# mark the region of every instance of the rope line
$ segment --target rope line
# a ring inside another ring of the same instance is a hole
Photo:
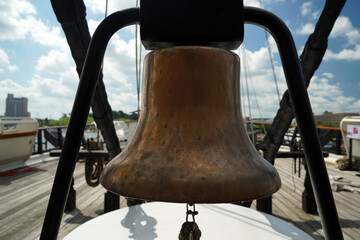
[[[138,24],[136,24],[135,27],[135,53],[136,75],[137,93],[137,119],[139,119],[140,113],[140,84],[141,80],[140,76],[141,72],[141,40],[139,44],[138,43]],[[140,48],[139,53],[140,51],[140,57],[138,53],[138,48]],[[136,2],[136,7],[138,7],[138,0]]]
[[[278,97],[279,104],[280,104],[281,98],[280,99],[280,94],[278,86],[277,77],[276,79],[275,69],[271,53],[271,50],[270,45],[268,40],[269,38],[268,32],[264,29],[266,43],[269,55],[271,65],[272,69],[273,76],[275,83],[277,93]],[[262,0],[259,0],[260,7],[263,8],[264,8],[263,5]]]
[[[257,107],[260,118],[262,119],[262,116],[259,103],[257,97],[256,93],[252,79],[251,73],[250,70],[245,51],[245,46],[243,46],[242,50],[243,54],[244,64],[244,71],[249,77],[252,88],[254,94],[255,100]],[[264,133],[266,133],[265,125],[261,123]],[[252,119],[251,117],[251,113],[250,116],[251,120]],[[247,79],[247,76],[244,77]]]
[[[251,109],[250,96],[248,84],[248,71],[246,71],[247,68],[245,67],[245,72],[244,70],[245,76],[246,90],[247,94],[248,106],[249,116],[251,120],[252,118]],[[245,55],[244,44],[241,49],[242,51],[243,58],[246,59]],[[254,130],[253,125],[254,124],[250,123],[250,128],[252,133]],[[255,144],[255,139],[254,134],[251,134],[252,138],[253,144]],[[244,62],[246,62],[245,60]]]
[[[280,96],[279,87],[278,89],[278,84],[275,72],[275,69],[271,53],[271,50],[270,45],[268,39],[269,39],[268,36],[268,32],[265,30],[264,30],[266,42],[269,55],[270,62],[271,64],[273,76],[275,83],[279,104],[281,100]]]

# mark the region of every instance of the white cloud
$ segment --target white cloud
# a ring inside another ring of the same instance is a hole
[[[103,20],[96,21],[92,19],[89,19],[88,22],[89,31],[92,36],[93,34],[94,33],[96,29],[102,21]],[[134,35],[135,37],[135,25],[131,25],[126,27],[122,29],[120,30],[122,31],[127,31]]]
[[[62,51],[53,49],[45,56],[40,57],[35,68],[38,72],[31,77],[28,81],[20,83],[10,79],[0,80],[0,98],[5,99],[8,93],[12,93],[19,97],[27,97],[29,101],[28,111],[30,111],[33,117],[49,117],[60,118],[62,113],[70,113],[78,83],[78,78],[73,61],[67,51]],[[50,77],[43,77],[49,75],[49,72],[52,76]],[[1,113],[2,103],[0,109],[0,115]]]
[[[315,75],[312,79],[308,90],[314,114],[321,114],[325,110],[333,112],[359,112],[360,106],[360,100],[357,99],[351,96],[344,96],[344,94],[340,87],[339,83],[335,84],[331,84],[326,78],[319,78]]]
[[[358,100],[353,97],[347,97],[342,95],[338,96],[335,96],[331,98],[326,98],[319,96],[314,95],[310,95],[310,98],[313,112],[317,115],[322,113],[325,110],[336,113],[347,112],[359,112],[360,106],[360,100]]]
[[[119,34],[115,34],[111,39],[108,45],[104,59],[104,80],[109,102],[114,110],[132,111],[136,110],[137,106],[136,84],[135,77],[135,38],[127,41],[120,38]],[[79,78],[75,70],[75,65],[69,51],[64,49],[52,49],[45,55],[41,56],[38,60],[36,67],[38,74],[30,82],[31,86],[36,86],[39,90],[39,94],[46,94],[49,102],[54,102],[57,97],[63,98],[64,107],[72,105],[73,98],[68,97],[75,95]],[[89,20],[89,30],[93,32],[100,22]],[[56,111],[58,114],[71,112],[71,108]],[[51,74],[52,78],[46,78],[41,75]],[[53,89],[59,89],[59,93],[53,92]],[[143,57],[146,52],[143,48]],[[55,115],[55,110],[52,114],[53,118]],[[54,84],[55,78],[58,83]]]
[[[327,51],[324,57],[324,60],[337,60],[356,61],[360,60],[360,30],[354,27],[352,23],[348,17],[340,16],[335,23],[334,27],[330,35],[331,38],[346,38],[346,43],[341,51],[335,52],[330,49]]]
[[[42,22],[43,21],[37,19],[34,17],[29,17],[27,24],[31,38],[33,41],[43,46],[54,48],[68,49],[67,41],[63,35],[62,31],[60,27],[48,26]]]
[[[244,6],[261,7],[261,5],[260,1],[258,0],[244,0]],[[285,0],[262,0],[261,2],[263,3],[262,5],[266,4],[269,5],[272,3],[277,2],[282,2]]]
[[[53,49],[48,52],[48,55],[44,56],[40,56],[40,57],[35,68],[36,70],[41,71],[48,72],[54,74],[60,74],[60,73],[68,71],[69,69],[70,68],[74,66],[74,62],[70,55],[68,51],[62,51]]]
[[[51,110],[53,117],[58,117],[58,114],[70,112],[75,93],[77,87],[78,79],[66,40],[60,27],[49,26],[36,17],[37,12],[34,6],[28,0],[15,0],[13,1],[1,1],[0,4],[0,40],[14,41],[24,39],[31,41],[38,46],[44,46],[50,49],[46,56],[32,56],[39,59],[33,69],[37,71],[33,76],[27,77],[27,80],[20,76],[20,80],[6,79],[0,79],[0,95],[1,99],[5,99],[8,93],[13,93],[17,96],[22,97],[28,97],[29,101],[29,110],[33,116],[38,117],[49,116]],[[0,68],[5,65],[9,71],[15,71],[18,67],[14,64],[12,64],[6,52],[0,49]],[[21,53],[15,51],[14,54],[21,58]],[[51,77],[43,77],[51,75]]]
[[[321,13],[321,10],[314,10],[313,2],[312,2],[308,1],[310,2],[305,2],[301,5],[300,10],[302,17],[306,17],[311,20],[315,20],[318,19]]]
[[[27,21],[32,15],[36,14],[36,10],[34,6],[30,2],[26,0],[14,0],[10,1],[0,1],[0,32],[1,32],[0,36],[0,40],[13,40],[24,39],[29,30],[27,27]]]
[[[245,48],[245,52],[248,70],[251,76],[251,80],[248,73],[248,87],[246,87],[246,80],[245,76],[246,66],[245,58],[242,50],[240,51],[241,67],[241,73],[240,82],[242,90],[241,91],[243,113],[245,111],[247,116],[249,116],[248,109],[247,88],[249,89],[250,101],[252,112],[252,117],[261,117],[257,109],[257,105],[255,95],[257,96],[257,101],[260,106],[261,116],[273,118],[279,107],[279,102],[277,94],[276,86],[270,62],[268,51],[266,47],[262,47],[256,51],[250,51]],[[281,98],[283,93],[287,87],[284,76],[282,67],[274,60],[276,79],[277,77],[278,86]],[[253,86],[255,90],[255,94],[254,95]],[[270,41],[271,45],[275,44]]]
[[[122,0],[120,1],[108,1],[108,15],[116,11],[122,10],[136,6],[136,0]],[[106,7],[105,1],[95,0],[84,0],[85,4],[87,8],[88,9],[92,11],[92,13],[97,14],[101,14],[105,15],[105,11]],[[140,0],[139,3],[140,5]]]
[[[63,77],[69,77],[68,73],[60,76],[60,81],[56,79],[51,78],[43,77],[40,75],[34,75],[32,79],[28,82],[30,85],[29,89],[33,89],[36,94],[40,94],[43,97],[65,98],[72,99],[69,97],[73,97],[75,92],[74,88],[77,84],[77,82],[74,82],[71,87],[69,84],[64,84],[64,82],[69,82]],[[63,104],[60,102],[58,102],[59,105]]]
[[[36,10],[30,2],[25,0],[15,0],[8,3],[5,9],[1,7],[2,2],[0,2],[0,16],[4,16],[12,21],[4,21],[3,17],[0,18],[0,29],[1,31],[0,40],[10,40],[12,41],[26,38],[42,46],[50,47],[48,53],[41,56],[35,56],[39,59],[34,67],[35,73],[27,82],[21,83],[11,79],[0,79],[0,98],[5,99],[8,93],[13,93],[17,96],[29,97],[29,110],[32,114],[32,116],[39,117],[51,116],[55,118],[60,117],[62,113],[69,113],[71,110],[79,79],[75,69],[75,64],[64,36],[60,27],[56,27],[45,24],[42,20],[37,19],[36,14]],[[127,41],[120,38],[116,33],[109,43],[104,62],[104,80],[108,95],[108,99],[114,110],[132,111],[136,109],[137,105],[136,84],[135,77],[135,38]],[[7,70],[11,71],[16,69],[16,65],[12,64],[9,57],[3,49],[0,49],[0,72]],[[127,8],[131,5],[135,5],[135,1],[109,1],[109,13],[122,8]],[[87,7],[95,12],[100,12],[100,6],[105,4],[103,1],[88,1],[91,5]],[[92,33],[101,21],[89,20],[89,26]],[[127,28],[127,31],[134,32],[132,28]],[[5,107],[1,103],[0,110]],[[8,35],[6,29],[11,29]],[[143,49],[144,54],[147,52]]]
[[[111,105],[113,110],[121,110],[125,112],[131,112],[137,110],[137,94],[126,92],[121,92],[119,93],[111,93],[110,92],[109,97],[111,100]]]
[[[6,52],[2,49],[0,47],[0,72],[4,72],[5,71],[1,68],[3,67],[8,68],[6,69],[12,72],[17,71],[18,69],[18,68],[15,64],[11,64],[9,58],[9,57]]]
[[[336,21],[329,37],[332,38],[345,38],[346,42],[343,48],[337,52],[332,51],[330,46],[325,55],[323,60],[342,60],[353,61],[360,60],[360,30],[353,26],[352,22],[349,18],[344,16],[340,16]],[[313,19],[317,18],[321,11],[316,11],[312,12],[312,2],[304,2],[301,7],[301,12],[302,16],[308,16],[312,15]],[[315,26],[313,22],[309,22],[301,25],[296,32],[297,34],[302,35],[307,35],[311,34],[314,30]]]
[[[0,4],[0,40],[8,40],[12,41],[22,39],[26,39],[29,35],[31,40],[35,42],[44,46],[62,48],[66,47],[66,41],[62,34],[60,27],[50,27],[45,24],[40,20],[35,17],[37,12],[34,6],[27,0],[14,0],[10,1],[1,1]]]
[[[104,66],[104,81],[108,94],[109,102],[114,110],[122,110],[128,112],[133,111],[137,109],[137,88],[135,76],[135,38],[128,41],[125,41],[116,33],[110,41],[105,55]],[[143,58],[148,51],[142,48],[142,64],[143,62]],[[141,66],[141,71],[144,69]]]
[[[11,79],[0,80],[0,98],[5,99],[8,93],[12,93],[18,97],[27,97],[29,101],[28,110],[31,113],[32,117],[49,117],[60,118],[62,113],[70,113],[75,95],[76,84],[71,85],[65,84],[61,81],[51,78],[44,78],[39,75],[35,75],[30,81],[28,81],[26,86],[23,84],[19,84]],[[5,111],[3,103],[0,106],[0,115]]]
[[[302,4],[301,8],[301,12],[302,16],[305,16],[311,13],[312,9],[312,2],[306,2]]]
[[[284,0],[262,0],[262,2],[267,4],[277,2],[284,2]]]
[[[341,37],[346,39],[346,43],[343,48],[337,52],[335,52],[329,48],[325,54],[324,60],[337,60],[356,61],[360,60],[360,30],[354,27],[352,23],[348,17],[340,16],[337,20],[329,37],[332,38],[339,38]],[[303,35],[308,35],[312,33],[315,27],[314,23],[308,23],[304,25],[301,25],[297,32],[298,34]]]
[[[244,6],[261,7],[260,6],[260,1],[258,0],[245,0],[244,2]]]
[[[266,48],[263,47],[256,51],[245,50],[253,84],[257,95],[257,100],[260,105],[261,113],[262,117],[274,117],[279,105],[276,89],[269,60],[269,56]],[[309,93],[313,109],[316,114],[322,113],[325,109],[334,112],[358,112],[360,108],[360,102],[357,98],[345,95],[341,89],[341,85],[338,83],[334,84],[329,81],[329,79],[334,79],[335,75],[330,72],[324,72],[321,77],[317,76],[313,77],[309,87]],[[244,74],[244,58],[241,53],[241,86],[242,88],[241,93],[245,93],[242,96],[242,107],[248,117],[248,104],[245,79]],[[280,99],[287,88],[282,68],[280,67],[278,62],[274,62],[275,66],[275,71],[279,87]],[[259,117],[256,103],[250,80],[248,80],[252,113],[252,117]]]
[[[339,86],[339,84],[335,85],[330,85],[328,79],[324,78],[319,78],[315,76],[315,77],[312,78],[311,83],[309,88],[309,92],[311,92],[313,96],[314,95],[322,97],[325,97],[330,96],[330,97],[334,96],[338,96],[342,94],[342,92]]]
[[[37,56],[38,60],[35,66],[35,74],[24,84],[20,84],[14,80],[6,79],[0,79],[0,98],[5,99],[8,93],[13,93],[17,96],[29,97],[29,111],[36,117],[61,117],[62,113],[70,113],[78,83],[78,76],[75,70],[75,65],[60,26],[51,26],[39,19],[33,5],[28,0],[17,0],[7,1],[7,6],[2,7],[3,1],[0,0],[0,16],[6,16],[0,18],[0,40],[15,40],[27,38],[40,45],[48,47],[49,51],[42,56]],[[109,101],[113,110],[134,111],[137,107],[137,100],[135,74],[135,39],[121,38],[122,31],[113,37],[108,45],[104,62],[104,79]],[[274,117],[279,105],[267,48],[263,47],[253,51],[245,50],[253,84],[258,98],[263,117]],[[350,110],[354,108],[360,109],[360,101],[350,97],[344,97],[339,85],[331,84],[329,80],[334,77],[331,73],[324,72],[321,77],[317,77],[310,85],[311,89],[310,93],[315,111],[321,112],[325,109],[335,112],[342,107],[340,101],[347,104],[346,108]],[[324,58],[331,59],[350,59],[359,59],[360,54],[355,42],[350,39],[357,39],[358,31],[351,23],[349,19],[343,18],[333,30],[332,37],[344,36],[347,41],[347,48],[335,53],[329,50]],[[104,14],[105,8],[105,1],[95,0],[85,0],[88,12],[99,14]],[[135,0],[126,0],[122,1],[109,1],[109,14],[115,11],[135,6]],[[286,85],[282,68],[279,62],[274,61],[276,74],[281,95],[285,90]],[[6,52],[0,50],[0,69],[11,71],[10,66],[16,67]],[[311,10],[312,4],[303,4],[304,14],[309,20],[320,12]],[[299,34],[310,34],[314,28],[314,23],[303,24],[298,31]],[[253,118],[259,116],[253,94],[251,85],[249,85]],[[90,19],[88,23],[91,34],[100,22]],[[270,43],[272,51],[272,56],[277,56],[277,50],[274,40],[270,38]],[[259,6],[259,1],[253,0],[246,0],[245,5]],[[125,30],[134,33],[133,25]],[[242,88],[245,89],[245,80],[242,76]],[[0,107],[0,114],[5,111],[2,103]],[[262,1],[266,4],[274,1]],[[245,61],[242,57],[242,67]],[[341,28],[347,28],[346,32]],[[143,48],[143,56],[146,52]]]
[[[346,49],[348,48],[343,49],[337,53],[335,53],[331,50],[327,50],[326,54],[325,52],[324,60],[341,60],[352,61],[356,61],[360,60],[360,44],[358,44],[352,49]]]
[[[330,37],[336,38],[337,37],[345,37],[347,40],[347,45],[356,45],[360,44],[360,30],[356,28],[352,25],[352,23],[349,18],[344,16],[340,16],[336,21],[333,29],[330,35]]]
[[[318,11],[313,11],[315,12],[311,13],[312,18],[314,19],[318,19],[320,17],[321,11],[320,10],[316,10]]]
[[[335,77],[336,76],[332,73],[325,72],[321,74],[330,79],[331,79]]]
[[[303,35],[308,35],[312,33],[313,33],[315,26],[313,23],[308,23],[304,25],[301,25],[299,29],[295,32],[298,34]]]

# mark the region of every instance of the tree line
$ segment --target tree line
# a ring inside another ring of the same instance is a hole
[[[116,120],[137,120],[137,114],[136,112],[132,112],[129,114],[120,110],[121,111],[112,111],[113,115],[113,119]],[[91,113],[90,112],[89,117],[93,117],[93,114]]]

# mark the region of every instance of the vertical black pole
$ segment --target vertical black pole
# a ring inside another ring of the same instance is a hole
[[[40,154],[43,152],[43,148],[42,135],[42,131],[44,130],[40,129],[39,128],[37,135],[37,144],[38,150],[37,148],[37,153]]]
[[[269,214],[272,214],[272,196],[269,196],[261,199],[257,199],[256,202],[256,210]],[[266,160],[267,155],[267,151],[264,151],[264,157]],[[275,158],[274,161],[269,161],[273,166],[275,163]]]
[[[349,161],[347,169],[350,170],[352,169],[352,138],[350,138],[349,141]]]
[[[63,148],[63,144],[62,129],[61,128],[57,128],[57,132],[58,138],[59,148],[62,149]]]
[[[244,17],[245,23],[249,23],[261,26],[269,31],[276,41],[279,51],[285,75],[292,104],[299,130],[303,143],[304,151],[311,181],[319,211],[320,216],[326,239],[340,240],[343,239],[336,208],[323,155],[314,120],[306,85],[299,60],[294,42],[291,34],[287,26],[283,21],[273,14],[264,10],[250,7],[244,7]]]
[[[70,212],[76,209],[76,192],[74,188],[74,177],[73,177],[71,182],[71,186],[69,192],[65,207],[65,212]]]
[[[80,145],[91,104],[94,94],[106,47],[112,35],[118,30],[126,26],[139,22],[139,8],[133,8],[114,13],[108,17],[99,25],[94,34],[89,47],[76,95],[68,128],[62,152],[59,161],[54,181],[42,230],[40,237],[41,240],[52,240],[57,238],[63,213],[68,195]]]
[[[337,131],[336,134],[336,150],[335,150],[337,155],[340,155],[341,153],[341,141],[342,137],[341,130],[335,130]]]

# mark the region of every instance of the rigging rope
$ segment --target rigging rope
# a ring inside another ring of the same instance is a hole
[[[139,119],[140,107],[140,95],[141,75],[141,54],[142,56],[141,49],[141,41],[138,45],[138,24],[136,24],[135,27],[135,57],[136,71],[136,75],[137,95],[138,103],[137,112],[137,116]],[[108,15],[108,0],[106,0],[105,5],[105,19]],[[136,7],[138,7],[138,0],[136,2]],[[102,68],[104,68],[104,61],[102,64]],[[138,46],[139,48],[139,55],[138,52]]]
[[[105,19],[107,17],[108,13],[108,0],[106,0],[106,1],[105,5],[106,3],[105,8]]]
[[[269,37],[268,32],[264,29],[266,43],[269,55],[271,65],[272,69],[273,76],[275,83],[277,93],[278,97],[279,104],[280,104],[281,98],[280,99],[280,94],[278,86],[277,77],[276,79],[275,69],[271,53],[271,50],[269,42]],[[262,0],[259,0],[260,6],[261,8],[265,8],[263,6]]]
[[[105,10],[104,19],[107,17],[108,13],[108,0],[106,0],[105,6]],[[104,70],[104,66],[105,56],[102,61],[102,63],[101,67],[102,71]]]
[[[271,53],[271,50],[268,38],[268,32],[265,30],[264,30],[266,42],[269,55],[269,57],[272,69],[273,77],[275,82],[276,88],[277,93],[279,102],[279,104],[281,100],[279,91],[277,79],[276,77],[274,65]]]
[[[256,93],[252,79],[251,74],[249,69],[249,65],[247,59],[245,51],[245,47],[243,44],[242,48],[244,62],[243,67],[244,65],[244,71],[249,77],[252,88],[254,94],[255,100],[257,107],[259,115],[261,119],[263,118],[261,112],[257,97]],[[266,133],[265,125],[263,123],[261,124],[263,129],[264,133]],[[246,75],[245,78],[247,77]]]
[[[248,71],[246,71],[246,66],[244,71],[245,75],[245,79],[247,95],[249,112],[250,121],[250,125],[251,131],[253,133],[254,131],[253,124],[251,120],[252,120],[251,107],[250,98],[249,94],[250,96],[248,85]],[[245,55],[244,45],[242,45],[242,49],[241,47],[243,57],[244,59],[246,58]],[[254,134],[253,134],[251,134],[253,143],[255,146],[255,138]]]
[[[135,27],[135,52],[136,74],[137,92],[137,100],[138,105],[137,114],[137,119],[139,119],[140,113],[140,96],[141,70],[141,40],[139,44],[140,51],[139,49],[140,55],[139,57],[138,50],[138,24],[136,24]],[[138,0],[136,2],[136,7],[138,7]]]
[[[245,119],[246,118],[246,114],[245,99],[244,87],[243,84],[244,86],[244,81],[240,81],[241,87],[240,85],[241,95],[242,100],[241,98],[242,107],[241,105],[242,111],[242,115]],[[243,77],[240,77],[240,79],[244,79],[245,77],[243,71],[240,72]],[[239,56],[240,54],[240,49],[239,51]]]
[[[242,115],[244,119],[245,122],[246,116],[246,111],[245,100],[246,100],[245,98],[246,94],[244,92],[245,87],[245,83],[244,82],[246,81],[241,81],[241,79],[245,79],[245,76],[244,71],[241,70],[240,72],[241,76],[240,75],[241,93],[242,111]],[[239,48],[238,51],[238,55],[241,56],[241,53]],[[241,62],[241,66],[243,65]],[[241,57],[240,58],[241,60]]]

